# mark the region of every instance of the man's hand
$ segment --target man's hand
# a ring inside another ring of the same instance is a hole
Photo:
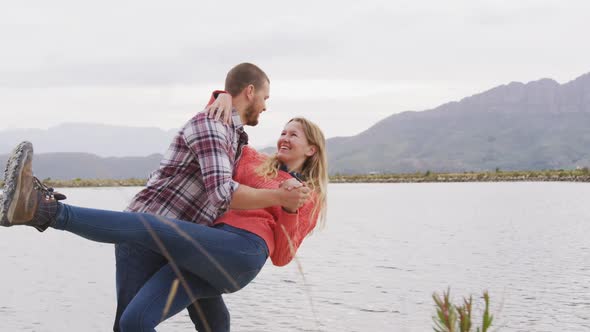
[[[232,96],[228,93],[222,93],[217,96],[214,102],[210,105],[206,106],[204,110],[207,113],[209,118],[217,120],[220,120],[226,124],[231,124],[232,120],[231,118],[232,112]]]
[[[309,198],[311,192],[310,188],[307,187],[298,182],[300,187],[289,189],[289,185],[281,184],[281,187],[279,189],[281,205],[286,212],[293,213],[297,212],[297,209],[304,205]]]

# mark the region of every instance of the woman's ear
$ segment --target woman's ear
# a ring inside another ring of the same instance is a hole
[[[317,151],[317,147],[314,145],[310,145],[307,152],[304,154],[308,157],[310,157],[314,155]]]

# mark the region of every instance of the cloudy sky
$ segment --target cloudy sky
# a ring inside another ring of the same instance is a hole
[[[175,1],[123,0],[81,1],[77,0],[21,1],[0,0],[2,4],[0,14],[0,130],[15,128],[46,128],[65,122],[83,122],[135,126],[153,126],[167,129],[179,127],[205,104],[211,89],[222,88],[226,72],[235,64],[246,61],[259,64],[271,77],[271,95],[268,112],[263,114],[259,126],[249,129],[254,145],[263,146],[272,141],[286,120],[299,114],[319,122],[328,137],[355,135],[389,115],[408,110],[425,110],[513,81],[526,82],[548,77],[564,83],[590,71],[590,47],[588,41],[590,0],[485,1],[473,0],[420,1],[376,0],[353,1]]]

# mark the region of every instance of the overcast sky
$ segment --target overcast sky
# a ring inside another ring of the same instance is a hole
[[[175,1],[123,0],[81,1],[77,0],[21,1],[0,0],[0,90],[1,130],[13,128],[46,128],[65,122],[82,122],[137,126],[153,126],[167,129],[179,127],[205,104],[212,89],[222,88],[226,72],[235,64],[246,61],[256,63],[271,77],[271,98],[258,126],[248,130],[255,146],[263,146],[274,140],[283,124],[292,116],[303,115],[319,123],[327,137],[355,135],[389,115],[408,110],[425,110],[513,81],[526,82],[548,77],[564,83],[590,71],[590,47],[588,41],[590,0],[482,1],[476,0],[418,1],[374,0],[352,1]]]

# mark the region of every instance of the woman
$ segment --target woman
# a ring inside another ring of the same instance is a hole
[[[280,186],[292,186],[296,176],[313,190],[312,198],[296,212],[277,207],[254,210],[230,210],[216,221],[214,227],[210,227],[146,214],[88,209],[62,204],[57,201],[65,198],[42,185],[32,174],[32,145],[27,142],[21,143],[10,157],[5,175],[6,183],[4,202],[0,205],[0,223],[5,226],[21,224],[43,229],[49,227],[70,232],[94,241],[109,243],[130,243],[144,247],[165,256],[169,263],[156,272],[135,297],[124,312],[121,321],[121,331],[154,331],[159,322],[169,318],[200,298],[206,298],[237,291],[249,283],[258,273],[269,255],[274,264],[281,266],[289,263],[305,236],[314,229],[317,220],[324,221],[326,208],[327,166],[324,136],[318,126],[303,118],[294,118],[287,123],[278,141],[276,155],[269,157],[245,146],[234,176],[239,183],[258,188],[276,188]],[[179,281],[182,285],[171,302],[167,303],[171,287]]]

